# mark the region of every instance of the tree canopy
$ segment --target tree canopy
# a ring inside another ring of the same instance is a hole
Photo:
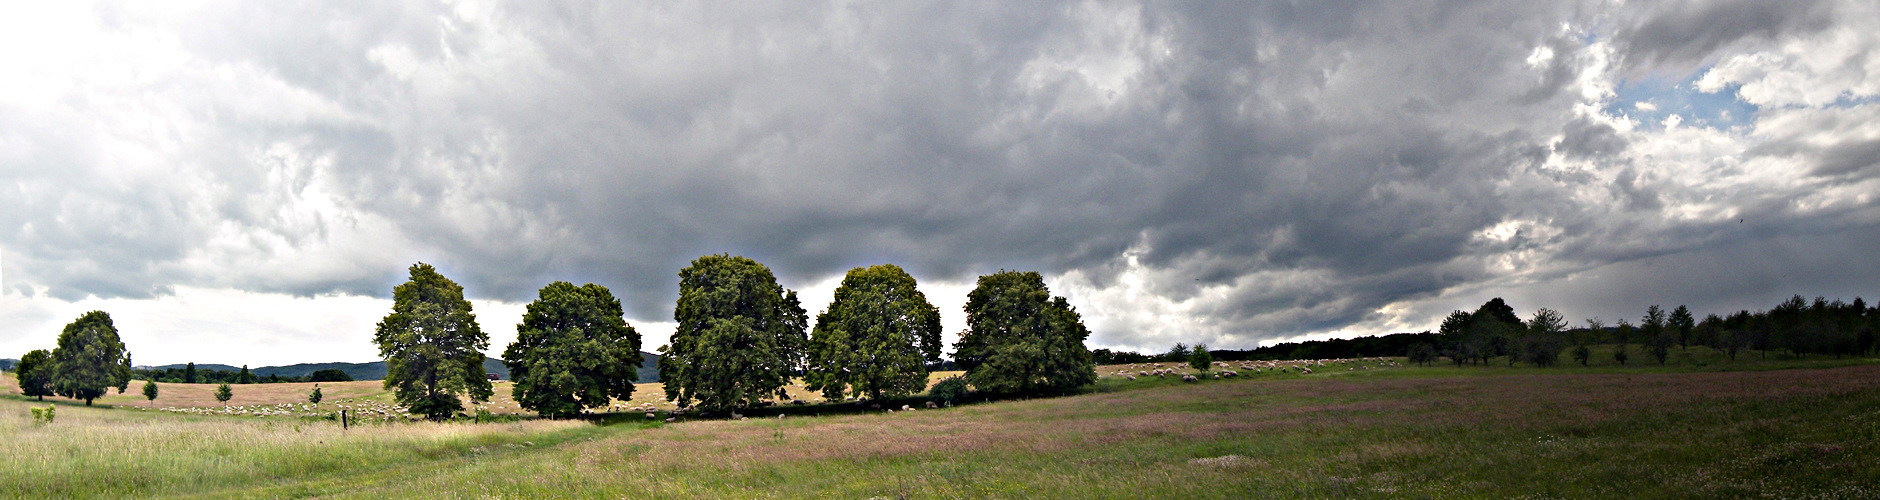
[[[965,306],[968,328],[956,345],[955,361],[966,370],[966,379],[978,390],[996,394],[1058,392],[1093,383],[1096,377],[1092,356],[1083,343],[1089,334],[1080,317],[1064,298],[1050,296],[1040,274],[1032,272],[1003,271],[980,277]]]
[[[51,355],[49,351],[42,349],[38,349],[26,353],[15,367],[18,382],[24,396],[35,397],[41,400],[48,395],[54,395],[51,384],[53,369],[51,365]]]
[[[606,406],[612,399],[631,400],[641,361],[641,335],[624,321],[622,306],[606,287],[589,283],[579,287],[559,281],[540,289],[538,299],[528,305],[522,323],[517,326],[518,339],[505,350],[503,358],[513,380],[513,396],[520,406],[545,416],[572,416],[586,409]]]
[[[95,398],[103,396],[108,388],[116,387],[120,393],[126,389],[131,378],[130,354],[122,343],[109,315],[101,311],[90,311],[66,326],[59,336],[57,346],[51,353],[51,383],[54,394],[84,401],[89,406]]]
[[[768,267],[748,258],[721,254],[702,256],[680,271],[679,295],[674,312],[677,325],[659,360],[660,376],[668,399],[684,407],[696,401],[700,407],[711,410],[748,407],[772,396],[784,397],[782,390],[793,374],[802,368],[808,314],[803,310],[794,291],[783,290]]]
[[[941,348],[939,312],[917,288],[915,279],[898,266],[885,264],[848,270],[827,311],[819,314],[808,345],[808,370],[805,376],[807,389],[821,392],[830,401],[840,401],[849,389],[873,399],[918,393],[926,389],[927,362],[940,362]]]
[[[484,350],[488,348],[488,337],[477,324],[470,303],[464,299],[462,287],[440,274],[431,265],[419,263],[409,267],[410,281],[394,287],[394,310],[378,324],[374,339],[386,363],[387,371],[383,386],[394,391],[395,400],[413,412],[437,419],[448,417],[463,409],[461,396],[467,395],[474,401],[487,401],[492,394],[492,388],[483,371]]]

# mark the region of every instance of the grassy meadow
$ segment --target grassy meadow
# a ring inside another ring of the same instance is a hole
[[[822,405],[793,408],[792,415],[666,423],[627,413],[603,422],[533,420],[483,424],[386,421],[342,430],[334,420],[286,416],[225,416],[142,410],[144,399],[103,401],[95,408],[63,400],[52,424],[35,423],[26,408],[47,406],[21,398],[9,377],[10,396],[0,397],[0,451],[14,464],[0,469],[0,497],[380,497],[941,498],[1505,498],[1509,497],[1692,498],[1792,497],[1873,498],[1880,490],[1880,364],[1871,359],[1707,359],[1705,353],[1666,367],[1642,361],[1637,350],[1628,366],[1389,366],[1328,363],[1305,375],[1295,369],[1189,383],[1174,377],[1121,377],[1148,367],[1102,366],[1099,385],[1076,396],[972,404],[936,410],[864,412]],[[304,388],[236,385],[237,404],[246,390],[257,406],[305,392]],[[337,384],[354,402],[386,397],[373,381],[322,385],[331,400]],[[164,383],[165,404],[203,404],[192,386]],[[639,389],[635,404],[657,403],[655,384]]]

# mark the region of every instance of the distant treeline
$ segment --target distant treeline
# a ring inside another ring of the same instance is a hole
[[[1365,357],[1387,357],[1404,356],[1413,345],[1436,342],[1437,334],[1425,333],[1400,333],[1387,335],[1284,343],[1247,350],[1209,350],[1212,359],[1218,361],[1330,359]],[[1097,364],[1118,364],[1152,362],[1182,362],[1188,360],[1192,349],[1184,344],[1178,344],[1169,351],[1152,355],[1133,352],[1098,349],[1092,351]]]
[[[355,380],[350,375],[340,369],[321,369],[304,376],[283,376],[276,374],[259,375],[250,371],[246,365],[235,371],[208,369],[198,369],[192,362],[183,367],[134,369],[131,374],[137,379],[174,383],[248,384],[292,382],[338,382]]]
[[[1428,363],[1441,355],[1458,364],[1487,363],[1490,358],[1503,358],[1510,364],[1524,362],[1542,366],[1552,365],[1564,354],[1585,365],[1591,344],[1618,344],[1614,357],[1623,365],[1630,356],[1627,346],[1641,346],[1640,354],[1662,364],[1671,349],[1695,345],[1714,348],[1733,359],[1745,351],[1784,352],[1793,355],[1865,356],[1880,352],[1880,306],[1871,306],[1858,296],[1851,302],[1818,297],[1810,301],[1797,294],[1765,312],[1742,310],[1726,315],[1711,314],[1699,319],[1684,305],[1668,311],[1657,305],[1649,306],[1637,324],[1622,318],[1612,325],[1590,318],[1584,327],[1574,329],[1558,311],[1542,308],[1525,322],[1500,298],[1491,299],[1473,312],[1455,311],[1446,318],[1440,331],[1284,343],[1247,350],[1208,350],[1215,361],[1329,359],[1363,357],[1408,356],[1413,362]],[[1193,348],[1178,343],[1167,352],[1151,354],[1097,348],[1091,352],[1097,364],[1188,361]]]
[[[1685,349],[1693,345],[1715,348],[1734,361],[1743,351],[1756,351],[1764,356],[1773,351],[1799,356],[1815,355],[1856,356],[1873,354],[1878,346],[1875,332],[1880,331],[1880,308],[1871,308],[1858,296],[1852,303],[1816,297],[1812,302],[1797,295],[1762,313],[1743,310],[1724,316],[1709,314],[1700,320],[1683,304],[1668,312],[1658,305],[1649,306],[1636,325],[1622,318],[1612,327],[1597,319],[1586,319],[1587,328],[1570,329],[1560,313],[1543,307],[1529,320],[1523,322],[1501,298],[1492,299],[1473,312],[1455,311],[1442,323],[1439,342],[1412,346],[1409,356],[1413,362],[1428,363],[1440,355],[1459,365],[1468,363],[1485,364],[1492,358],[1505,357],[1507,363],[1527,362],[1542,366],[1551,365],[1566,347],[1574,361],[1587,365],[1591,344],[1615,344],[1613,359],[1623,365],[1631,358],[1629,347],[1635,345],[1654,362],[1664,364],[1672,348]]]

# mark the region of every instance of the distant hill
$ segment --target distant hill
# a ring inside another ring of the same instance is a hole
[[[18,359],[0,359],[0,370],[5,370],[9,371],[18,363]]]
[[[315,371],[325,369],[337,369],[346,373],[355,380],[384,380],[387,371],[383,360],[363,363],[306,363],[282,366],[274,366],[251,368],[251,372],[261,377],[276,375],[284,377],[304,377]],[[659,356],[655,354],[642,352],[643,361],[639,369],[639,382],[659,382],[657,369]],[[511,379],[508,368],[500,360],[486,357],[483,364],[486,373],[493,373],[505,380]],[[239,371],[240,367],[217,364],[197,364],[197,370]],[[171,364],[151,368],[174,369],[184,368],[186,364]]]

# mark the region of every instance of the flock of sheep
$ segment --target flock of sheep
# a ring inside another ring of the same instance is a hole
[[[1194,370],[1185,363],[1172,362],[1113,365],[1108,376],[1123,377],[1132,381],[1140,377],[1154,376],[1160,378],[1178,376],[1188,382],[1197,382],[1202,376],[1216,379],[1238,377],[1245,371],[1248,375],[1256,375],[1268,372],[1285,373],[1312,374],[1315,368],[1323,369],[1329,366],[1333,368],[1342,366],[1351,371],[1402,366],[1401,362],[1392,358],[1371,357],[1366,358],[1269,361],[1244,361],[1230,362],[1218,361],[1213,363],[1214,370],[1205,372]]]

